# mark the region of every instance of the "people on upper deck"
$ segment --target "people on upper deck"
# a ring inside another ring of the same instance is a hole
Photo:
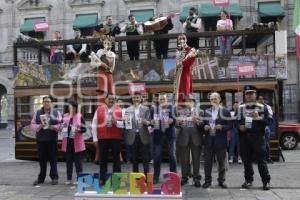
[[[195,7],[191,7],[189,11],[189,15],[184,23],[183,22],[183,27],[186,33],[190,33],[199,32],[199,29],[200,31],[202,25],[201,24],[201,18],[197,15],[197,11]],[[188,46],[198,49],[199,47],[199,38],[197,37],[191,37],[187,35],[187,42]]]
[[[121,32],[126,32],[127,37],[128,36],[137,35],[142,35],[143,33],[143,26],[139,23],[136,20],[134,15],[129,15],[128,17],[129,23],[128,23],[124,26],[121,28]],[[130,60],[139,60],[139,51],[140,41],[138,40],[129,40],[131,41],[126,41],[127,46],[127,50]]]
[[[231,47],[232,37],[230,36],[220,36],[219,39],[219,44],[222,57],[226,59],[229,59],[231,55]],[[229,31],[233,30],[233,24],[228,13],[224,10],[221,13],[221,19],[217,21],[217,30],[220,31]]]

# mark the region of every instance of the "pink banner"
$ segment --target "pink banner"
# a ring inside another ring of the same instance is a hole
[[[48,22],[38,22],[34,23],[34,30],[37,32],[44,32],[49,31],[49,26]]]
[[[129,91],[129,95],[130,93],[131,95],[137,92],[138,93],[142,94],[146,94],[146,90],[145,83],[130,83],[128,84],[129,88],[128,87]]]
[[[255,75],[256,73],[255,68],[255,64],[251,63],[246,63],[248,64],[241,64],[237,65],[237,74],[238,76],[245,75]]]
[[[213,0],[213,5],[216,6],[223,6],[221,7],[229,6],[230,2],[230,0]]]

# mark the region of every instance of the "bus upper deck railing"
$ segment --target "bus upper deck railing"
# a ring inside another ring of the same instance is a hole
[[[219,36],[234,36],[237,41],[239,37],[239,44],[232,48],[239,48],[241,51],[240,55],[246,55],[246,48],[256,48],[258,41],[266,36],[274,36],[275,30],[273,29],[267,29],[265,30],[247,30],[225,31],[214,31],[191,33],[185,34],[189,37],[198,37],[201,41],[204,37],[206,41],[208,41],[209,45],[201,46],[200,44],[200,49],[205,48],[210,50],[210,55],[214,56],[217,49],[216,40]],[[72,39],[67,40],[45,41],[37,41],[33,40],[29,41],[19,41],[14,44],[14,60],[16,65],[18,60],[17,53],[17,48],[34,48],[38,49],[38,63],[41,64],[42,62],[42,57],[41,55],[45,47],[51,46],[62,45],[66,48],[67,45],[76,44],[83,44],[85,43],[92,46],[98,42],[100,38],[86,38],[78,40]],[[124,49],[123,42],[137,40],[142,41],[146,41],[146,49],[141,51],[146,54],[146,59],[151,59],[152,57],[151,53],[155,51],[152,47],[152,41],[162,39],[176,39],[180,33],[173,33],[171,34],[163,34],[159,35],[147,34],[135,36],[117,36],[115,39],[117,49],[116,53],[118,56],[118,60],[123,60]],[[250,41],[248,37],[255,38],[255,41]],[[175,50],[172,47],[168,50]],[[272,42],[274,43],[274,39]]]

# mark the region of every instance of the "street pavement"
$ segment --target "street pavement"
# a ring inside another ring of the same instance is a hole
[[[183,199],[223,200],[296,200],[300,199],[300,146],[296,150],[283,152],[286,162],[278,162],[269,165],[270,173],[272,178],[271,183],[272,190],[266,191],[262,191],[262,186],[256,165],[254,166],[255,172],[255,176],[254,187],[249,190],[241,189],[240,187],[243,181],[243,166],[236,164],[230,165],[227,174],[227,179],[228,189],[222,189],[217,186],[217,170],[214,166],[213,175],[213,185],[210,189],[196,188],[192,185],[191,179],[190,184],[182,188],[183,195]],[[38,162],[32,161],[23,161],[14,159],[14,139],[10,131],[4,130],[0,130],[0,200],[69,200],[73,199],[76,190],[75,186],[67,186],[63,184],[66,179],[66,170],[65,163],[61,162],[58,163],[59,177],[59,185],[52,186],[48,176],[45,183],[37,187],[32,185],[33,181],[37,178],[39,167]],[[98,172],[99,167],[92,163],[84,163],[84,172],[93,173]],[[122,167],[123,172],[130,172],[131,165],[125,163]],[[163,164],[162,173],[168,171],[168,164]],[[201,173],[203,176],[203,164],[202,162]],[[180,175],[180,166],[179,173]]]

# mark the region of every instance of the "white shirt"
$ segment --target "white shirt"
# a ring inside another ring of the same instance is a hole
[[[138,23],[137,32],[141,35],[142,35],[144,31],[143,30],[143,26],[140,24],[138,24],[139,23],[135,21],[135,25],[136,23],[137,25]],[[127,24],[122,27],[120,29],[121,32],[126,32]]]
[[[221,19],[217,21],[217,30],[232,30],[233,28],[233,24],[231,19],[227,19],[223,20],[225,19]]]
[[[217,119],[220,107],[212,107],[212,111],[211,116],[212,114],[212,120],[215,121]]]
[[[196,23],[191,23],[191,27],[196,28],[198,31],[199,32],[202,26],[201,23],[202,22],[201,18],[197,18]],[[186,32],[186,28],[187,24],[185,21],[183,24],[183,28]],[[194,14],[193,17],[194,17],[198,16]]]
[[[267,104],[265,104],[267,108],[269,116],[271,119],[273,116],[273,112],[271,106],[270,106]]]
[[[135,119],[139,119],[140,117],[140,111],[139,113],[140,107],[141,105],[136,106],[138,107],[134,106]]]
[[[97,131],[98,121],[97,117],[98,113],[97,115],[98,108],[95,113],[92,121],[92,126],[91,124],[92,130],[93,142],[97,142],[98,140],[97,135]]]

